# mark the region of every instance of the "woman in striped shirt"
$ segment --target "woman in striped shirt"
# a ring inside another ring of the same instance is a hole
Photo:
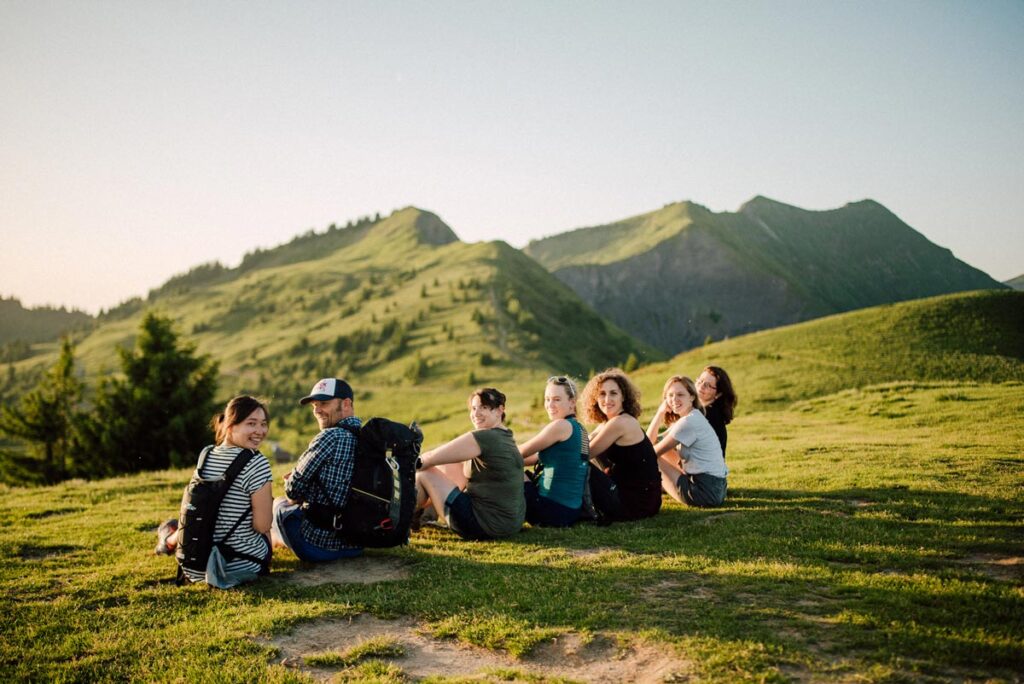
[[[184,569],[186,577],[193,582],[206,581],[217,586],[231,586],[269,572],[271,545],[269,541],[272,513],[272,476],[269,461],[258,449],[267,435],[269,415],[265,405],[251,396],[237,396],[229,401],[223,412],[213,418],[211,425],[216,436],[216,444],[208,449],[201,473],[202,478],[211,479],[222,476],[244,448],[256,453],[241,471],[226,493],[218,513],[213,541],[222,543],[247,558],[237,557],[229,559],[223,567],[224,575],[216,577]],[[162,524],[156,553],[173,553],[178,543],[177,520]]]

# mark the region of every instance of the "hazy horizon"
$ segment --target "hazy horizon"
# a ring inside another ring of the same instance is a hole
[[[1024,273],[1024,13],[1017,2],[793,3],[517,3],[512,5],[372,3],[238,4],[8,1],[0,5],[0,128],[0,236],[0,293],[32,306],[47,304],[95,312],[140,295],[198,264],[216,260],[233,267],[246,252],[279,244],[302,232],[412,205],[438,214],[466,242],[501,238],[518,247],[536,238],[652,211],[670,202],[690,200],[716,211],[733,211],[757,194],[813,211],[866,199],[878,201],[925,237],[1002,282]]]

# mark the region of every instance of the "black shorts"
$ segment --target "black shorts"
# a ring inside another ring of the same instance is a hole
[[[445,518],[447,519],[449,528],[462,538],[468,540],[481,540],[493,538],[480,525],[473,510],[472,497],[455,487],[449,495],[444,504]]]
[[[570,508],[540,495],[537,485],[531,481],[525,481],[524,486],[524,493],[527,507],[526,520],[533,526],[566,527],[573,525],[579,518],[581,514],[580,508]]]

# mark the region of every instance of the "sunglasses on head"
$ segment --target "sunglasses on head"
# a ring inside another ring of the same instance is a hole
[[[562,386],[566,388],[570,398],[575,398],[575,394],[572,382],[567,376],[551,376],[547,381],[548,384],[554,384]]]

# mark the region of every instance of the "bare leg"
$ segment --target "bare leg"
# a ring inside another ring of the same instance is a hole
[[[444,503],[452,491],[459,487],[442,471],[442,467],[435,467],[419,471],[416,476],[417,488],[417,505],[425,505],[429,502],[433,507],[441,523],[448,524],[444,513]]]
[[[683,475],[682,469],[662,455],[658,459],[658,465],[661,475],[662,489],[672,498],[681,503],[686,503],[681,497],[679,492],[678,483],[679,477]]]
[[[436,469],[443,473],[452,483],[461,490],[465,489],[468,484],[468,481],[464,473],[464,463],[461,462],[457,463],[452,463],[436,466]]]

